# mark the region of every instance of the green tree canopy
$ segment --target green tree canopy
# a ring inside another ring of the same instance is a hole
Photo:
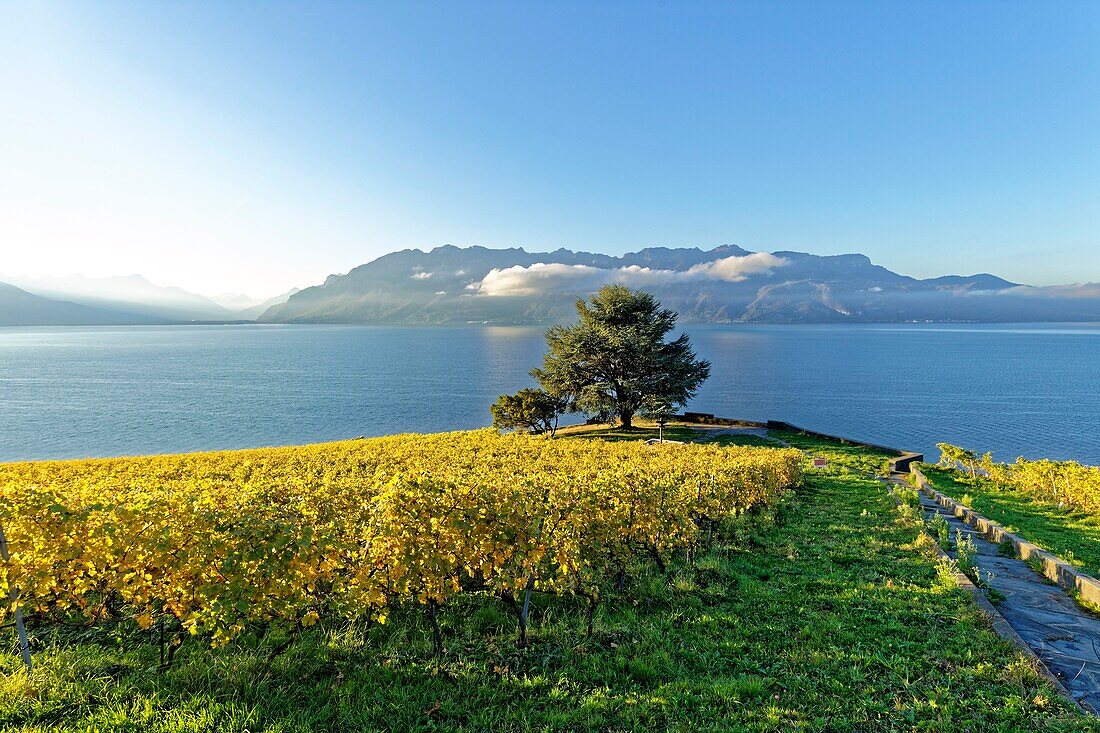
[[[526,388],[513,395],[501,395],[490,408],[494,427],[501,429],[527,429],[534,433],[548,432],[552,435],[556,432],[559,414],[567,407],[564,400],[539,389]]]
[[[564,398],[569,410],[585,412],[606,420],[617,418],[624,428],[631,428],[634,415],[657,403],[672,407],[684,405],[709,375],[710,364],[697,358],[685,333],[671,342],[664,340],[677,322],[677,313],[663,307],[651,294],[615,284],[602,287],[589,301],[579,300],[576,305],[580,321],[571,327],[554,326],[546,332],[548,348],[542,367],[531,371],[546,392]]]

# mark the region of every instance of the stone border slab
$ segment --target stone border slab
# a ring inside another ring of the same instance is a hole
[[[953,574],[959,587],[969,592],[981,612],[989,619],[994,631],[998,636],[1015,645],[1023,653],[1036,664],[1039,671],[1055,688],[1058,693],[1081,712],[1088,714],[1092,712],[1084,707],[1052,672],[1030,646],[1009,623],[995,606],[989,601],[984,592],[956,567]],[[943,560],[952,561],[951,557],[933,540],[933,545],[938,556]]]
[[[1050,552],[1008,531],[1004,526],[977,513],[934,488],[919,469],[913,465],[911,472],[915,477],[919,488],[939,505],[966,523],[974,527],[990,541],[999,544],[1010,541],[1020,559],[1037,561],[1041,567],[1041,573],[1050,580],[1067,589],[1076,591],[1083,600],[1100,606],[1100,580],[1080,572],[1077,568]]]

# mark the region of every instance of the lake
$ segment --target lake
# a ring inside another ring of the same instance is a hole
[[[499,394],[531,384],[526,372],[539,362],[544,349],[542,329],[512,327],[413,327],[236,325],[90,328],[0,328],[0,461],[172,452],[303,443],[402,432],[475,428],[489,424],[488,407]],[[1100,324],[1019,325],[685,325],[699,354],[712,362],[712,376],[687,409],[731,417],[784,420],[811,429],[927,452],[934,459],[936,441],[955,442],[1011,461],[1015,456],[1069,458],[1100,465]]]

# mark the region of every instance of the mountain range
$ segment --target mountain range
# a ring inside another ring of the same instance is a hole
[[[575,315],[574,302],[606,283],[620,283],[654,292],[664,305],[680,312],[682,322],[748,322],[797,323],[944,321],[1013,322],[1100,320],[1100,285],[1031,287],[986,274],[919,279],[892,272],[860,254],[824,256],[788,251],[752,252],[730,244],[705,251],[697,248],[648,248],[620,257],[561,249],[551,252],[527,252],[523,249],[460,248],[447,245],[427,251],[409,249],[391,253],[341,275],[331,275],[322,285],[306,288],[264,312],[258,321],[289,323],[387,323],[410,324],[451,323],[534,324],[568,321]]]
[[[664,304],[680,313],[682,322],[811,323],[868,322],[997,322],[1100,321],[1100,284],[1037,287],[1012,282],[989,274],[918,279],[890,271],[860,254],[824,256],[789,251],[753,252],[731,244],[713,248],[649,248],[619,256],[559,249],[549,252],[444,245],[428,251],[409,249],[387,254],[341,275],[331,275],[322,284],[262,301],[231,292],[209,298],[177,288],[157,286],[138,276],[107,278],[74,277],[33,279],[0,277],[0,325],[71,325],[257,321],[267,323],[449,324],[544,324],[572,320],[575,301],[610,282],[652,291]]]

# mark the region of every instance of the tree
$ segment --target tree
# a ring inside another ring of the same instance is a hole
[[[559,416],[566,408],[565,401],[540,389],[526,388],[513,395],[501,395],[490,408],[494,428],[509,429],[525,428],[534,433],[548,432],[553,436],[556,432]]]
[[[602,287],[589,301],[577,300],[578,324],[569,327],[555,326],[546,332],[548,348],[542,367],[531,372],[546,392],[564,398],[568,411],[582,411],[607,421],[617,417],[623,427],[629,429],[636,414],[657,401],[673,407],[685,404],[709,375],[710,366],[707,361],[696,359],[687,334],[667,343],[664,338],[675,326],[678,314],[662,307],[651,294],[618,285]]]

